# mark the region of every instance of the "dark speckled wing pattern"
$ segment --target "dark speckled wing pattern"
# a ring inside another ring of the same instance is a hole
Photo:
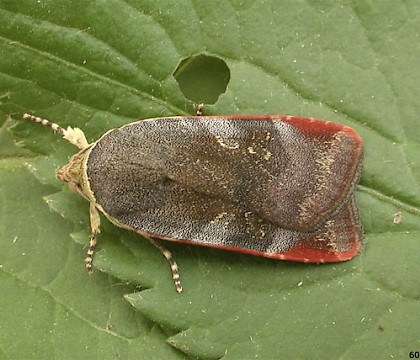
[[[352,257],[360,250],[362,243],[362,231],[354,198],[355,186],[360,176],[362,153],[361,140],[352,129],[338,124],[306,118],[278,116],[249,117],[174,117],[150,119],[129,124],[106,134],[94,145],[88,158],[87,171],[90,185],[96,200],[108,215],[139,232],[166,239],[234,250],[274,258],[313,262],[343,261]]]

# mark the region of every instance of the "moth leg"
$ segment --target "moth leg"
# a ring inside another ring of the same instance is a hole
[[[181,293],[183,289],[180,281],[179,268],[170,251],[169,251],[151,237],[143,235],[150,243],[160,250],[163,255],[167,260],[169,262],[172,274],[172,277],[175,284],[176,292]]]
[[[204,103],[201,103],[197,104],[196,116],[201,116],[203,115]]]
[[[94,250],[97,242],[96,239],[96,235],[101,232],[100,231],[100,217],[99,213],[94,204],[95,203],[90,203],[90,215],[91,235],[89,245],[87,253],[87,257],[85,259],[85,263],[88,273],[91,274],[93,273],[92,263]]]

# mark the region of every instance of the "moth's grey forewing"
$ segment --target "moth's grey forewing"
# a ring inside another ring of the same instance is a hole
[[[354,188],[344,183],[358,155],[352,153],[351,139],[345,137],[335,138],[304,139],[292,126],[277,120],[246,120],[223,118],[214,119],[191,117],[175,117],[137,122],[109,132],[94,146],[88,159],[87,170],[93,192],[97,201],[108,214],[129,227],[160,237],[216,246],[241,248],[264,252],[287,251],[300,239],[302,244],[333,235],[338,248],[351,238],[362,238],[357,228],[347,229],[348,224],[357,224],[354,205],[350,197]],[[336,166],[333,157],[345,156],[350,160],[340,167]],[[302,203],[306,214],[304,225],[297,215],[302,209]],[[336,146],[338,141],[351,142],[338,152]],[[334,173],[326,173],[327,160],[332,164],[327,170]],[[308,199],[308,193],[316,196]],[[311,206],[317,209],[312,214]],[[339,180],[344,184],[335,184]]]

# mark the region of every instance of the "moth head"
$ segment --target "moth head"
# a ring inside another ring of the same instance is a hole
[[[86,168],[86,160],[89,153],[90,146],[77,153],[71,157],[69,163],[65,165],[57,171],[56,175],[58,180],[68,183],[70,189],[75,192],[79,194],[85,198],[89,199],[90,191],[87,179]]]

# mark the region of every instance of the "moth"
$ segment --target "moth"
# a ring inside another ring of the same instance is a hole
[[[92,273],[92,259],[100,227],[100,212],[117,226],[137,232],[159,249],[169,262],[177,291],[182,292],[178,266],[170,253],[155,238],[228,250],[276,259],[313,263],[340,262],[352,258],[361,250],[363,242],[362,229],[355,201],[355,189],[361,173],[363,153],[362,139],[352,128],[332,122],[304,117],[276,115],[246,116],[178,116],[152,118],[133,122],[108,131],[97,140],[89,144],[82,130],[69,127],[65,128],[36,116],[24,114],[23,118],[50,127],[80,149],[57,173],[57,177],[90,203],[91,236],[85,262],[88,272]]]

